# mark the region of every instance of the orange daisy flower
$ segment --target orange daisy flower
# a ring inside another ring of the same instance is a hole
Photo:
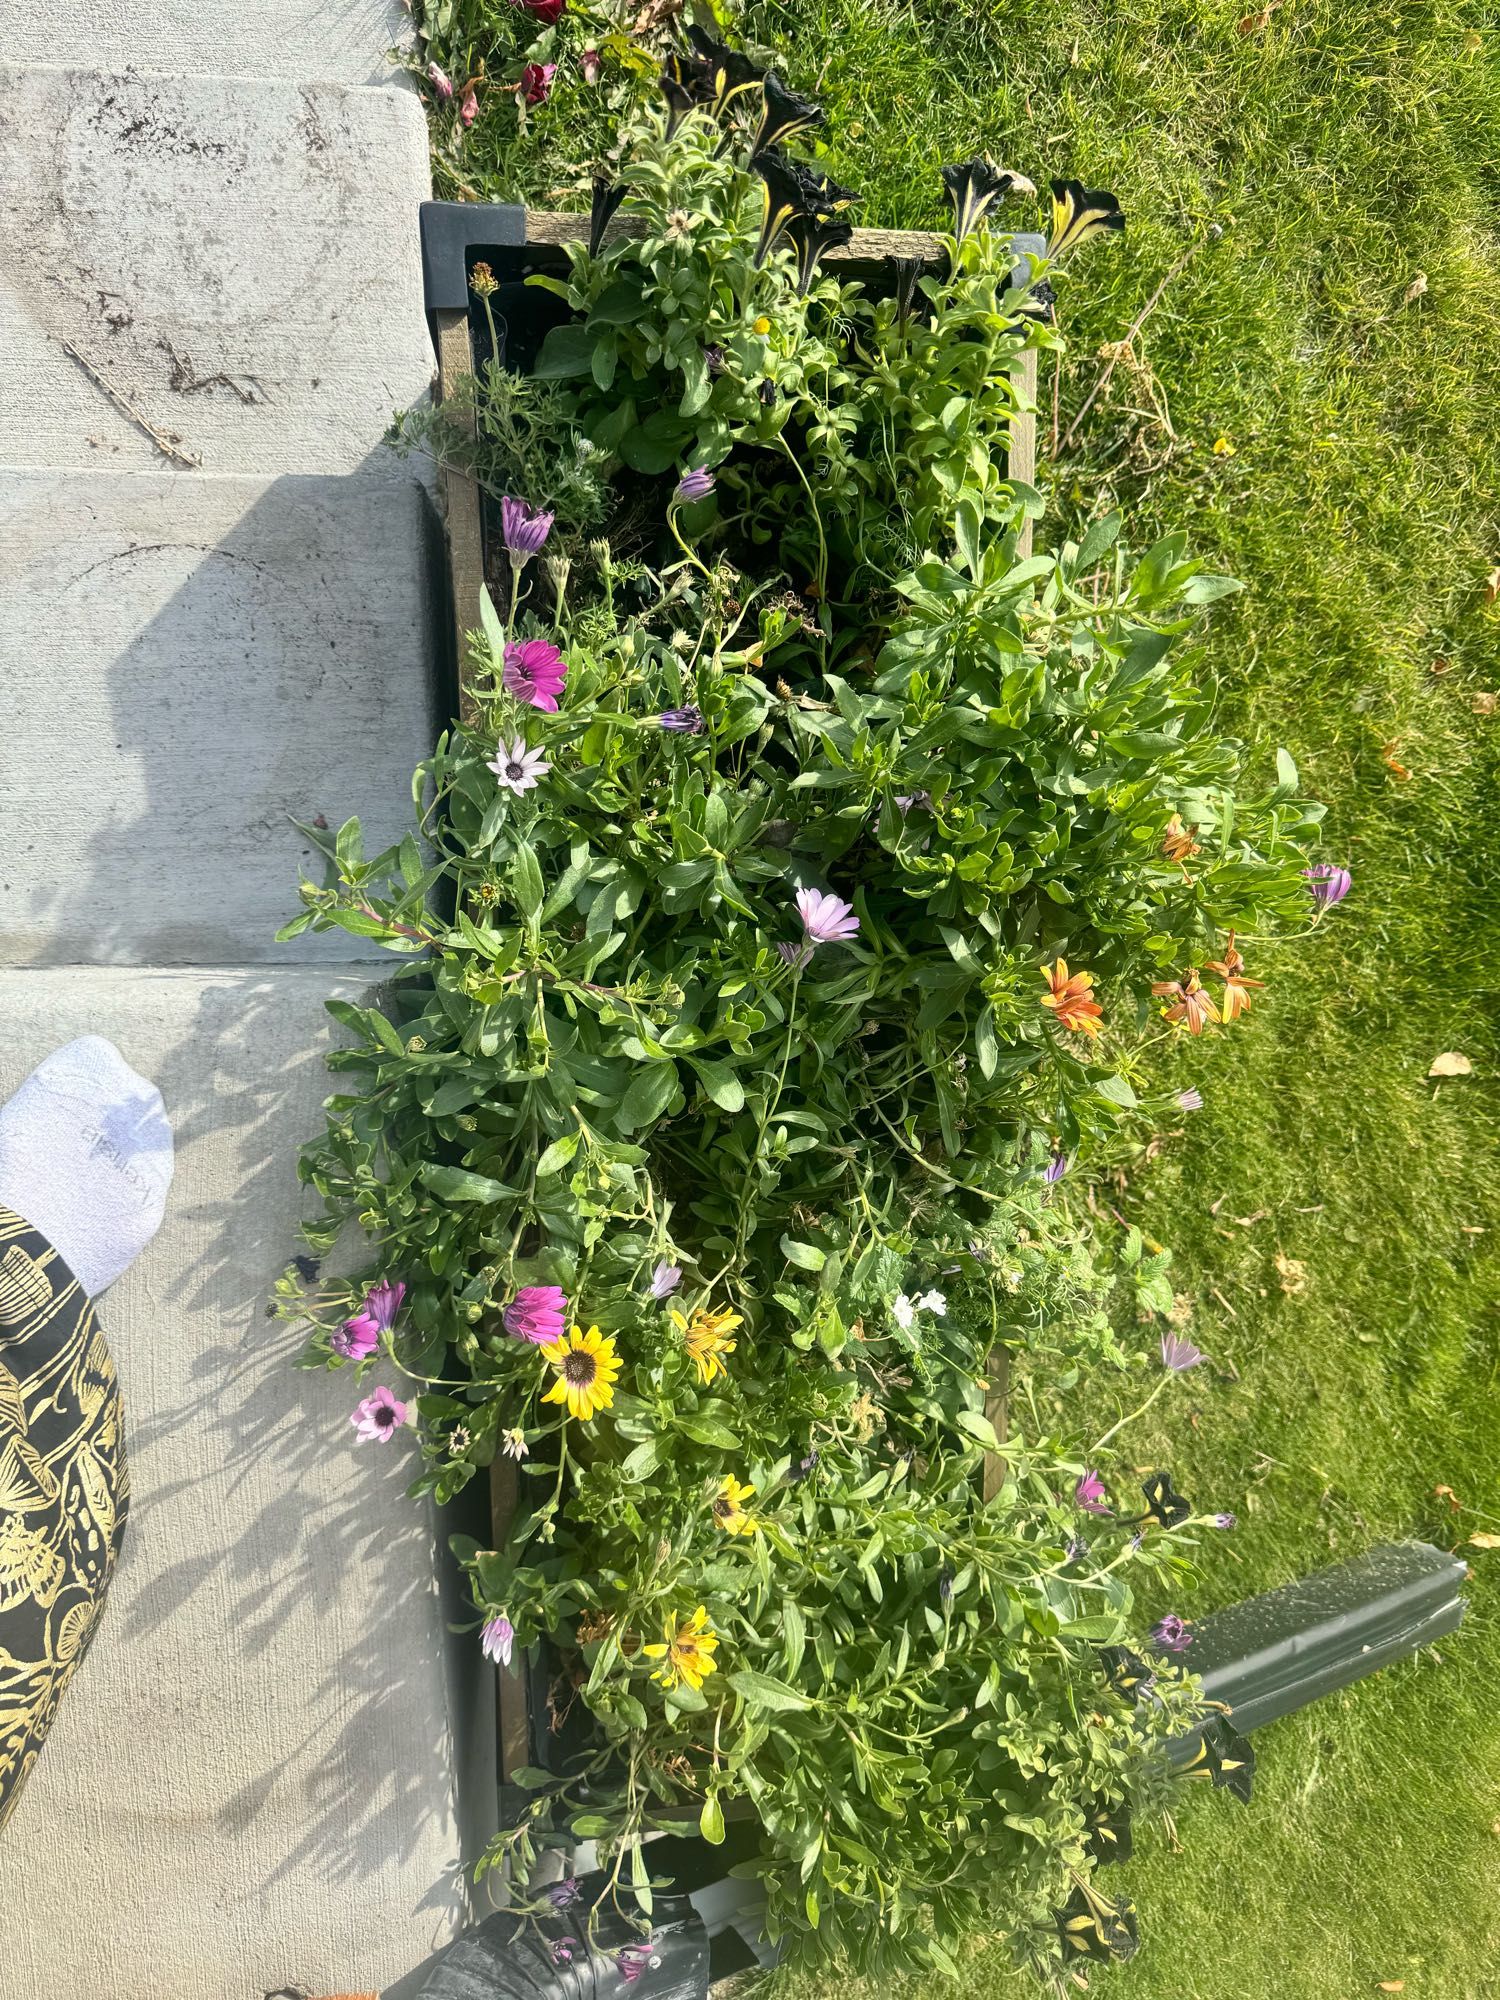
[[[1194,837],[1196,829],[1185,825],[1179,814],[1173,813],[1163,835],[1163,850],[1168,859],[1179,864],[1202,850]]]
[[[1198,971],[1194,969],[1188,973],[1185,980],[1157,983],[1152,986],[1153,996],[1170,998],[1173,1003],[1162,1011],[1166,1021],[1183,1024],[1192,1035],[1201,1035],[1206,1024],[1220,1021],[1219,1012],[1213,1000],[1202,987]]]
[[[1053,966],[1040,968],[1051,989],[1040,1004],[1054,1012],[1059,1023],[1066,1031],[1096,1037],[1100,1031],[1103,1007],[1092,997],[1093,975],[1086,972],[1070,974],[1066,961],[1059,958]]]
[[[1243,978],[1244,960],[1235,945],[1234,932],[1229,931],[1223,959],[1209,962],[1207,968],[1219,976],[1224,983],[1224,994],[1220,1004],[1223,1022],[1228,1025],[1249,1010],[1251,1004],[1250,989],[1261,989],[1264,982]]]

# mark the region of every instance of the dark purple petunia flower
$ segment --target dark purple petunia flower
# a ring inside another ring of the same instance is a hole
[[[1177,1614],[1167,1614],[1153,1627],[1149,1636],[1161,1649],[1176,1653],[1184,1651],[1192,1644],[1192,1635],[1184,1621]]]
[[[1352,888],[1352,875],[1349,869],[1329,863],[1319,863],[1304,871],[1304,878],[1308,881],[1315,907],[1315,914],[1320,915],[1343,900]]]
[[[726,358],[724,350],[720,345],[714,343],[706,346],[704,350],[705,361],[711,375],[718,376],[723,373],[726,365]]]
[[[698,707],[692,704],[661,712],[657,719],[660,727],[668,732],[699,734],[704,730],[704,719]]]
[[[683,473],[674,492],[674,503],[687,504],[707,498],[713,491],[716,483],[713,472],[705,468],[696,468]]]
[[[1175,1333],[1168,1333],[1161,1336],[1160,1349],[1162,1365],[1173,1372],[1184,1372],[1202,1363],[1206,1358],[1204,1354],[1194,1343]]]
[[[545,1887],[543,1894],[552,1907],[560,1910],[570,1907],[577,1902],[582,1893],[575,1877],[570,1873]]]
[[[578,1944],[577,1937],[569,1935],[551,1942],[549,1946],[549,1952],[554,1966],[560,1968],[571,1964]]]
[[[501,501],[502,537],[507,551],[518,564],[523,564],[542,549],[548,538],[555,519],[553,512],[534,509],[527,503],[506,495]]]

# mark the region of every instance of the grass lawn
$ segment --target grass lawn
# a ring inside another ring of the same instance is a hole
[[[1250,1026],[1188,1052],[1179,1079],[1198,1083],[1208,1107],[1113,1197],[1122,1211],[1177,1250],[1180,1285],[1199,1302],[1195,1333],[1215,1361],[1135,1437],[1141,1463],[1171,1461],[1184,1491],[1242,1516],[1238,1532],[1215,1540],[1186,1613],[1200,1612],[1396,1535],[1448,1543],[1500,1529],[1500,1101],[1500,948],[1493,891],[1500,728],[1500,607],[1485,604],[1486,576],[1500,561],[1500,10],[1428,0],[1176,0],[974,0],[966,7],[802,0],[754,8],[751,33],[786,50],[792,82],[820,89],[831,109],[829,170],[867,194],[862,220],[909,227],[941,220],[937,164],[984,146],[1040,183],[1058,171],[1116,190],[1131,217],[1125,242],[1094,247],[1062,302],[1072,347],[1058,390],[1062,434],[1095,381],[1101,360],[1196,236],[1207,240],[1172,282],[1070,450],[1049,460],[1052,385],[1046,384],[1042,468],[1064,515],[1122,503],[1143,534],[1181,525],[1251,587],[1218,616],[1202,668],[1265,759],[1283,742],[1328,810],[1328,854],[1353,866],[1355,894],[1306,941],[1249,957],[1267,986]],[[1093,1990],[1134,2000],[1350,2000],[1401,1980],[1412,2000],[1500,1997],[1500,1642],[1492,1555],[1475,1549],[1469,1626],[1440,1650],[1263,1734],[1254,1806],[1193,1794],[1178,1819],[1181,1848],[1153,1833],[1121,1879],[1137,1899],[1145,1947],[1133,1967],[1093,1977]],[[978,1957],[970,1992],[1021,1993],[1000,1958]],[[1433,1084],[1428,1064],[1447,1049],[1470,1057],[1472,1077]],[[519,191],[485,178],[477,143],[468,181],[491,198]]]

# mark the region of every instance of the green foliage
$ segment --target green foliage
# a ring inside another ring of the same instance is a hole
[[[587,316],[543,353],[551,379],[578,385],[535,435],[544,461],[582,427],[623,483],[707,456],[722,469],[712,505],[655,495],[663,530],[624,584],[608,546],[588,581],[544,611],[517,569],[506,627],[490,607],[470,663],[473,720],[447,735],[413,782],[423,837],[366,860],[356,821],[323,844],[330,869],[286,934],[336,925],[404,957],[386,1011],[335,1007],[351,1041],[331,1059],[346,1083],[302,1169],[326,1205],[316,1245],[356,1218],[410,1292],[380,1360],[417,1383],[425,1490],[445,1499],[504,1451],[519,1458],[522,1502],[499,1549],[462,1549],[485,1618],[505,1615],[522,1647],[551,1642],[597,1733],[579,1766],[542,1782],[495,1855],[527,1862],[549,1831],[603,1837],[649,1911],[639,1838],[685,1809],[712,1832],[738,1804],[757,1816],[773,1923],[795,1961],[947,1969],[970,1930],[1003,1930],[1022,1959],[1055,1963],[1049,1915],[1085,1871],[1084,1808],[1152,1788],[1151,1746],[1193,1712],[1192,1685],[1164,1671],[1157,1703],[1137,1709],[1106,1683],[1098,1651],[1132,1629],[1131,1572],[1180,1576],[1179,1531],[1136,1540],[1127,1480],[1084,1550],[1073,1488],[1089,1459],[1038,1416],[1008,1428],[997,1495],[981,1497],[1006,1355],[1069,1381],[1083,1364],[1126,1365],[1101,1310],[1108,1287],[1044,1179],[1047,1161],[1114,1136],[1137,1120],[1153,985],[1226,955],[1224,932],[1305,921],[1304,842],[1315,822],[1289,762],[1249,779],[1190,672],[1205,609],[1232,589],[1170,534],[1133,558],[1111,516],[1048,555],[1018,551],[1037,498],[1002,477],[1009,389],[950,407],[980,353],[978,390],[1038,336],[1004,246],[981,231],[926,283],[927,328],[826,279],[799,297],[784,253],[758,267],[749,179],[695,114],[671,140],[649,119],[630,158],[645,235],[574,265],[569,301]],[[504,1318],[522,1287],[560,1287],[622,1372],[587,1409],[563,1414],[566,1353],[517,1339]],[[509,646],[558,644],[568,673],[556,713],[506,686]],[[310,1298],[309,1365],[339,1365],[331,1340],[358,1295],[338,1286]],[[1144,1311],[1169,1305],[1163,1257],[1128,1241],[1123,1266]],[[1105,1033],[1067,1012],[1061,959],[1090,974]],[[518,737],[547,761],[536,791],[503,782]],[[838,939],[801,927],[798,896],[834,897]],[[655,455],[629,445],[663,415],[673,431]],[[921,527],[923,546],[894,574],[878,565]],[[772,367],[782,421],[750,384]],[[1194,833],[1186,857],[1163,848],[1175,820]]]

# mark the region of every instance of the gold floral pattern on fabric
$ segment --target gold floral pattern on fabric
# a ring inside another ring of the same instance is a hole
[[[91,1641],[122,1540],[129,1497],[120,1398],[112,1362],[88,1300],[56,1251],[24,1221],[0,1207],[0,1828],[6,1824],[39,1753],[67,1683]]]

